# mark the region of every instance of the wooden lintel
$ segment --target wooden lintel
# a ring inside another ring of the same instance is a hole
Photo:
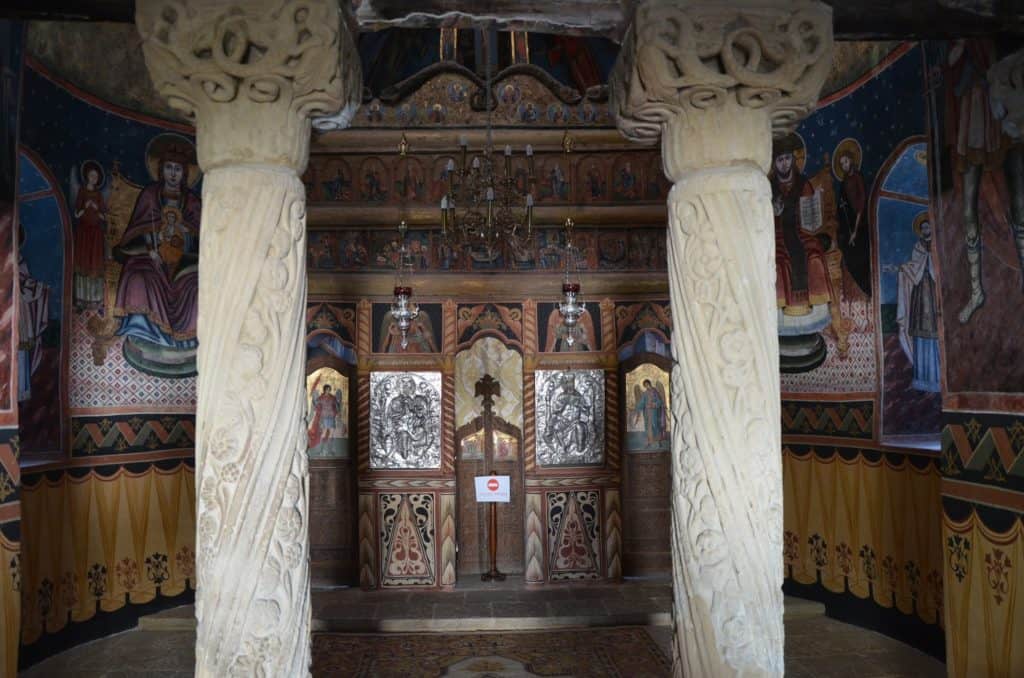
[[[335,203],[312,203],[307,208],[307,224],[312,227],[373,226],[395,229],[400,220],[405,220],[410,227],[440,227],[440,208],[432,206],[403,207],[398,205],[375,206],[349,205]],[[667,209],[665,204],[633,204],[629,205],[545,205],[534,208],[534,223],[539,227],[549,226],[560,227],[567,216],[573,218],[579,229],[594,226],[623,227],[638,225],[649,226],[653,225],[664,226],[667,222]]]
[[[560,274],[531,272],[511,273],[429,273],[417,274],[413,281],[417,301],[424,302],[455,298],[479,301],[495,301],[531,298],[540,301],[556,301],[560,299],[561,279]],[[394,284],[394,275],[390,273],[331,273],[311,271],[308,276],[308,290],[311,301],[367,298],[378,301],[390,301]],[[581,281],[586,300],[591,301],[607,296],[618,298],[668,296],[668,277],[666,271],[655,271],[646,274],[628,273],[583,274]]]

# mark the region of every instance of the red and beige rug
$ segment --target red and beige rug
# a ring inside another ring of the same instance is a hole
[[[426,677],[488,678],[567,677],[601,678],[605,677],[652,678],[670,675],[670,663],[643,627],[566,629],[546,631],[446,634],[368,634],[320,633],[313,636],[313,676],[352,676],[357,678]]]

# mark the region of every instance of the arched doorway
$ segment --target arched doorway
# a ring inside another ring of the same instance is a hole
[[[474,480],[475,476],[491,474],[511,476],[511,502],[497,505],[497,563],[499,571],[506,574],[521,574],[524,570],[524,484],[522,414],[522,356],[497,338],[485,337],[473,343],[470,348],[459,353],[456,359],[456,429],[457,521],[458,549],[457,574],[460,579],[473,577],[489,570],[488,529],[488,506],[476,502]]]

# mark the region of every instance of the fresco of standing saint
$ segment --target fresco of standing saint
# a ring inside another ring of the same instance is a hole
[[[349,457],[349,418],[348,395],[349,381],[347,377],[331,367],[322,367],[307,376],[307,390],[309,421],[307,432],[308,443],[307,450],[310,458],[330,458],[343,459]]]
[[[625,449],[631,452],[645,452],[666,451],[670,450],[670,421],[669,376],[668,372],[651,363],[645,363],[626,374],[626,401],[627,412]]]

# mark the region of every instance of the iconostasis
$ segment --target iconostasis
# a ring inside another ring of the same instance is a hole
[[[498,507],[498,569],[532,583],[578,580],[615,580],[623,575],[623,498],[638,495],[667,507],[667,499],[623,484],[651,476],[642,469],[656,463],[660,474],[668,476],[668,342],[670,319],[665,300],[616,301],[606,298],[586,305],[593,336],[572,345],[547,342],[548,332],[556,329],[554,305],[532,301],[467,303],[451,299],[423,302],[405,347],[392,339],[394,322],[386,312],[389,304],[370,301],[310,301],[308,312],[308,396],[310,404],[311,540],[314,576],[325,581],[350,578],[357,565],[362,587],[454,587],[461,578],[477,576],[488,568],[486,511],[473,496],[473,477],[493,473],[511,476],[512,501]],[[667,511],[659,521],[637,530],[638,535],[667,544]],[[640,458],[640,471],[625,472],[624,456]],[[647,569],[654,570],[668,563],[654,555]]]

